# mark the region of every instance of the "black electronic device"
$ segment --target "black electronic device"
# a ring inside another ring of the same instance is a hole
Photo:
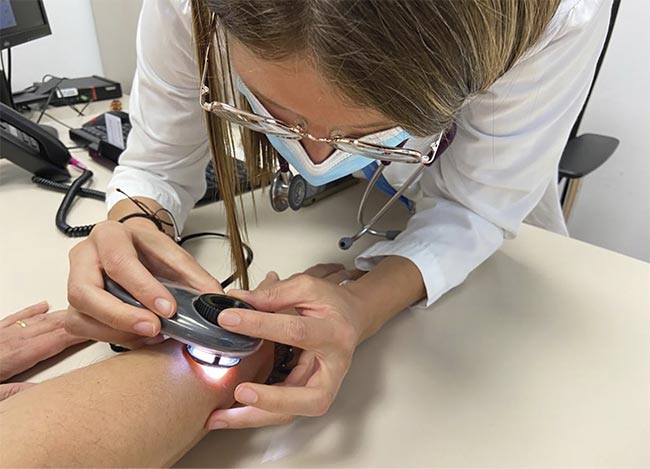
[[[110,111],[94,118],[83,124],[81,128],[77,129],[70,129],[69,134],[70,138],[77,143],[83,145],[88,145],[88,149],[91,156],[105,158],[116,164],[122,152],[131,129],[131,125],[128,113],[121,111]],[[109,142],[106,124],[106,114],[110,114],[119,118],[122,129],[122,146],[115,145]]]
[[[0,44],[2,49],[13,47],[51,34],[49,24],[43,3],[43,0],[0,0]]]
[[[71,79],[67,78],[51,77],[42,83],[35,83],[30,87],[22,91],[13,94],[13,99],[17,107],[25,107],[31,104],[49,100],[48,104],[55,106],[61,106],[80,103],[85,103],[99,100],[116,99],[122,97],[122,91],[120,83],[100,76],[93,76]]]
[[[67,148],[58,139],[38,125],[32,122],[10,107],[0,103],[0,158],[5,158],[37,176],[58,182],[68,180],[70,176],[67,166],[71,156]]]
[[[110,111],[94,118],[83,124],[81,128],[69,130],[69,137],[79,145],[88,145],[89,152],[92,157],[106,159],[117,165],[119,157],[123,149],[109,142],[106,124],[106,114],[112,114],[120,118],[124,143],[131,129],[128,113],[120,111]],[[218,183],[213,166],[210,162],[206,167],[205,173],[206,185],[206,191],[204,195],[197,203],[198,205],[221,200]],[[245,161],[235,160],[237,179],[245,192],[250,189]]]
[[[231,367],[237,365],[241,359],[252,354],[258,350],[262,344],[262,339],[247,336],[231,332],[220,327],[217,322],[217,317],[224,309],[233,308],[254,309],[253,307],[237,299],[216,293],[202,293],[187,287],[159,279],[176,300],[177,308],[175,315],[170,318],[160,317],[161,327],[161,333],[186,344],[187,350],[191,357],[201,364],[224,367]],[[140,308],[146,309],[143,305],[117,283],[107,277],[104,279],[106,291],[128,304]]]

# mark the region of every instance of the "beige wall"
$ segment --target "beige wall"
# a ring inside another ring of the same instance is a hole
[[[136,36],[137,23],[143,0],[91,0],[92,7],[101,59],[106,77],[120,82],[124,93],[130,93],[136,62],[135,40]]]

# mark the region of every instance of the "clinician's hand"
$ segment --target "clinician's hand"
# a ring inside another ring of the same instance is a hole
[[[86,341],[86,339],[74,336],[66,332],[63,327],[65,311],[48,312],[49,307],[46,301],[25,308],[0,320],[0,383],[32,367],[38,363],[59,353],[69,347]],[[14,383],[0,384],[0,401],[5,399],[34,383]]]
[[[362,337],[362,327],[353,313],[360,310],[359,300],[344,286],[338,284],[345,280],[352,280],[363,273],[356,271],[346,271],[340,265],[328,264],[314,267],[305,273],[283,281],[266,281],[257,289],[251,292],[231,290],[227,293],[249,303],[261,311],[234,309],[226,310],[219,315],[218,320],[221,326],[231,331],[286,344],[302,349],[299,361],[283,383],[268,385],[252,383],[242,383],[235,389],[235,399],[245,407],[214,411],[207,423],[208,429],[255,427],[288,423],[297,415],[316,416],[325,414],[333,401],[350,366],[353,354]],[[262,311],[281,311],[294,308],[300,315],[276,313],[270,314]]]
[[[221,287],[216,279],[203,269],[189,253],[177,245],[170,237],[159,231],[150,220],[135,218],[124,223],[108,220],[96,225],[88,238],[76,245],[69,253],[70,267],[68,282],[68,298],[70,305],[65,325],[66,330],[75,335],[135,348],[147,343],[161,342],[159,316],[172,317],[176,310],[176,304],[172,294],[153,276],[160,276],[186,285],[202,292],[222,292]],[[146,310],[126,304],[104,290],[104,273],[118,283],[150,310]]]

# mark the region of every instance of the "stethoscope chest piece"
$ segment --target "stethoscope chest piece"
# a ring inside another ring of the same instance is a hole
[[[291,171],[277,171],[272,178],[269,192],[271,205],[274,211],[278,212],[282,212],[289,208],[289,192],[291,181],[293,177]]]
[[[299,175],[295,175],[292,179],[289,186],[288,195],[288,204],[292,210],[296,211],[300,209],[303,205],[307,196],[308,189],[307,184],[304,178]]]

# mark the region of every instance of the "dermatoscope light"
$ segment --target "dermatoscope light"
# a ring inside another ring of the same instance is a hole
[[[254,309],[251,305],[234,298],[225,295],[214,293],[203,294],[185,286],[159,279],[177,301],[177,310],[175,315],[170,318],[160,317],[161,327],[161,333],[185,344],[188,353],[194,361],[203,365],[223,367],[227,368],[237,365],[241,359],[254,353],[260,348],[263,340],[227,331],[218,325],[217,318],[221,311],[229,308]],[[105,277],[105,290],[126,303],[136,307],[147,309],[129,293],[110,278]]]

